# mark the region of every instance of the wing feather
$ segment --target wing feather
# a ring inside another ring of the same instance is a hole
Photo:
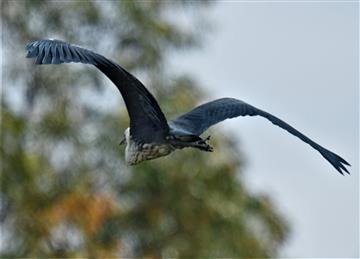
[[[96,53],[86,49],[58,40],[39,40],[30,43],[26,46],[28,58],[36,58],[36,64],[56,64],[73,62],[77,63],[92,64],[105,74],[117,87],[122,95],[128,111],[130,119],[130,133],[135,140],[141,142],[160,142],[164,140],[169,131],[169,127],[165,117],[160,108],[156,100],[141,82],[119,65]]]
[[[223,98],[198,106],[189,112],[182,115],[169,123],[173,132],[184,132],[196,135],[200,135],[211,126],[224,120],[240,116],[260,116],[265,118],[275,125],[276,125],[287,131],[300,139],[315,149],[329,162],[333,165],[336,170],[342,174],[344,172],[349,173],[347,169],[344,165],[350,166],[350,164],[338,155],[328,150],[316,143],[306,136],[282,120],[266,112],[237,99],[229,98]]]

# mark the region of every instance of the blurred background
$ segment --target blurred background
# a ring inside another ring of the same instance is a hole
[[[0,251],[2,257],[294,257],[358,257],[359,231],[359,171],[358,10],[357,3],[331,3],[170,1],[1,1],[2,34],[1,157],[0,222],[1,226]],[[338,153],[351,163],[351,177],[342,177],[316,152],[296,139],[262,119],[249,118],[227,121],[210,132],[216,151],[210,154],[193,150],[186,150],[132,167],[127,167],[123,162],[124,148],[118,145],[129,122],[122,98],[110,81],[93,67],[76,64],[54,66],[34,66],[32,60],[26,60],[24,47],[29,41],[44,38],[57,38],[92,49],[117,62],[137,76],[155,96],[169,119],[207,100],[227,96],[243,99],[284,119],[326,147]]]

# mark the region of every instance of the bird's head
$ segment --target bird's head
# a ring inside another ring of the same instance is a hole
[[[130,130],[128,127],[124,132],[123,138],[122,139],[119,144],[121,145],[129,143],[130,139]]]

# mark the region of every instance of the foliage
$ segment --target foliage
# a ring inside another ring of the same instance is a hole
[[[56,37],[93,49],[118,62],[142,79],[155,95],[168,118],[194,107],[204,93],[193,79],[186,75],[170,75],[166,65],[169,53],[197,47],[202,36],[201,27],[194,17],[204,8],[209,8],[209,2],[171,1],[50,1],[1,1],[1,15],[3,23],[3,92],[1,106],[1,172],[0,213],[3,246],[1,252],[3,257],[134,257],[270,257],[276,255],[288,232],[287,225],[266,196],[250,194],[243,184],[241,154],[231,137],[216,133],[212,142],[217,150],[211,154],[193,150],[186,150],[130,168],[124,165],[123,150],[118,144],[129,122],[120,95],[107,79],[95,68],[82,65],[36,66],[24,58],[26,43],[34,39]],[[198,26],[183,26],[175,17],[180,13]]]

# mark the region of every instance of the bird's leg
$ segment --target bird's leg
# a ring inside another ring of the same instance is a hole
[[[207,141],[210,140],[210,135],[204,139],[199,138],[201,139],[198,140],[193,142],[193,143],[202,144],[200,145],[207,144]]]
[[[204,141],[205,142],[195,145],[194,146],[194,147],[199,149],[203,151],[212,152],[213,152],[213,147],[209,145],[209,144]]]
[[[211,152],[213,151],[213,147],[208,144],[204,142],[201,142],[201,143],[198,141],[194,142],[186,142],[188,143],[180,142],[176,142],[172,143],[175,147],[180,148],[180,149],[190,147],[199,149],[203,151]]]
[[[206,137],[208,138],[203,139],[199,139],[195,141],[182,141],[178,139],[171,140],[170,143],[175,147],[180,149],[188,147],[196,148],[201,150],[204,151],[211,152],[213,151],[213,147],[208,144],[207,142],[210,138],[210,136]]]
[[[210,140],[211,135],[210,137],[210,135],[204,139],[199,140],[195,142],[194,141],[194,146],[192,146],[201,150],[209,152],[213,152],[213,147],[208,144],[207,141]]]

